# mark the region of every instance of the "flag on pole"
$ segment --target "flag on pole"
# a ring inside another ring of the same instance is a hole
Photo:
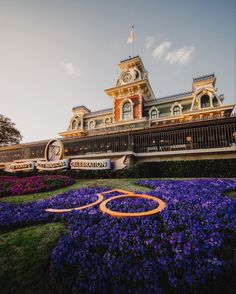
[[[133,25],[132,28],[128,36],[127,43],[128,44],[132,44],[134,42],[134,38]]]

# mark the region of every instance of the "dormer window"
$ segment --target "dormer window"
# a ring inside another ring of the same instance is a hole
[[[105,125],[107,125],[112,123],[112,118],[111,117],[107,117],[104,121]]]
[[[132,107],[130,102],[125,102],[127,103],[124,103],[122,110],[122,119],[127,120],[132,118]]]
[[[91,120],[88,124],[88,128],[90,129],[94,129],[96,124],[94,120]]]
[[[175,107],[174,105],[173,111],[173,115],[180,115],[181,112],[180,107],[181,106],[176,105]]]
[[[172,105],[170,109],[172,117],[173,116],[177,116],[182,114],[182,111],[183,107],[180,103],[176,102],[173,104]]]
[[[153,107],[155,108],[151,108],[149,112],[149,115],[150,119],[154,119],[158,118],[159,114],[159,110],[158,112],[157,108]]]
[[[201,97],[201,108],[205,108],[210,107],[210,97],[207,95],[205,95]]]
[[[81,118],[78,116],[74,116],[70,121],[69,128],[67,128],[71,131],[73,131],[79,129],[81,125]]]

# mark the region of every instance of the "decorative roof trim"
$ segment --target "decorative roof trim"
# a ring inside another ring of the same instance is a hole
[[[120,61],[120,63],[121,63],[132,60],[133,59],[140,58],[140,56],[136,55],[138,56],[130,57],[128,58]]]
[[[215,78],[215,74],[213,73],[209,73],[211,74],[207,74],[203,75],[193,78],[193,82],[196,82],[209,79],[210,78]]]
[[[80,106],[76,106],[72,108],[72,110],[76,110],[77,109],[82,108],[88,111],[89,112],[91,112],[87,107],[83,105],[78,105]]]

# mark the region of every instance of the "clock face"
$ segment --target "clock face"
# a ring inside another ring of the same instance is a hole
[[[122,75],[122,79],[123,83],[127,83],[131,81],[132,79],[132,74],[128,71],[126,72]]]

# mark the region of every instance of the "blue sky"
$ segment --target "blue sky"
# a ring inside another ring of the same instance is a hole
[[[0,0],[0,112],[13,120],[23,136],[23,142],[33,141],[58,137],[58,133],[67,129],[72,107],[83,104],[92,110],[111,107],[111,99],[104,94],[104,89],[114,86],[119,73],[117,65],[121,59],[126,59],[130,54],[130,47],[126,42],[132,23],[135,27],[135,55],[140,55],[149,73],[149,78],[156,97],[160,97],[191,90],[192,78],[202,74],[214,72],[217,78],[218,93],[225,93],[225,103],[235,103],[236,91],[236,31],[236,9],[234,0],[221,1],[217,0],[125,0],[82,0],[42,0],[38,1],[30,0]]]

